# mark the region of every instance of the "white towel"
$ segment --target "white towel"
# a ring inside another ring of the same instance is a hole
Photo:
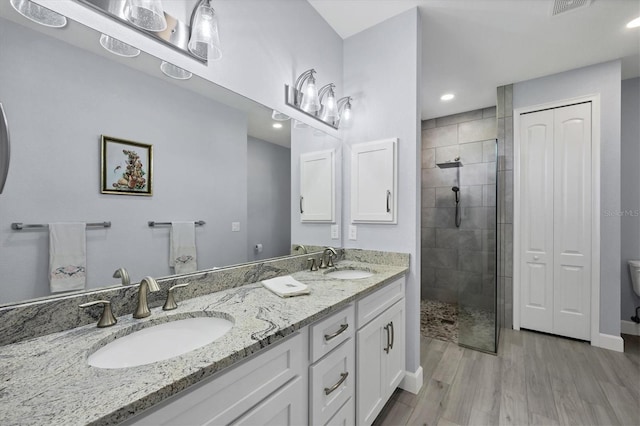
[[[290,297],[308,294],[310,293],[308,286],[294,279],[292,276],[288,275],[289,276],[278,277],[261,281],[262,285],[280,297]]]
[[[50,289],[51,293],[85,289],[86,285],[86,223],[51,223],[49,226],[49,263]]]
[[[170,234],[170,251],[169,266],[174,268],[176,274],[181,274],[193,272],[197,271],[197,261],[195,237],[195,222],[172,222]]]

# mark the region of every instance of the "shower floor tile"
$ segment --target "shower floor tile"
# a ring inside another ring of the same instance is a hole
[[[456,343],[458,342],[458,305],[435,301],[421,300],[421,336]]]

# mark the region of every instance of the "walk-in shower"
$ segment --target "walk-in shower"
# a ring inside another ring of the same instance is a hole
[[[462,346],[493,353],[497,351],[498,332],[497,325],[497,262],[498,242],[496,225],[497,213],[497,157],[495,125],[495,110],[486,109],[436,119],[431,122],[432,127],[423,128],[422,187],[422,248],[421,271],[423,335],[456,343]]]

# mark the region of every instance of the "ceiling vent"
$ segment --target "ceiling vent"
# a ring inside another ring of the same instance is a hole
[[[555,16],[567,12],[572,11],[590,6],[593,0],[554,0],[552,11],[550,15]]]

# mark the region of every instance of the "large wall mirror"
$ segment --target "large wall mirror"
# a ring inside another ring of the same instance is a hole
[[[168,263],[169,227],[149,227],[147,222],[203,221],[207,224],[196,227],[198,269],[209,269],[291,254],[292,243],[340,245],[340,239],[330,239],[327,225],[316,242],[309,232],[301,242],[291,238],[292,223],[300,222],[292,203],[292,165],[291,134],[292,123],[283,121],[283,128],[274,129],[271,110],[196,76],[180,82],[160,73],[161,60],[143,52],[135,58],[120,58],[106,51],[99,44],[100,34],[71,20],[63,29],[50,29],[33,24],[17,14],[7,2],[0,3],[0,100],[7,114],[11,136],[11,162],[7,182],[0,199],[0,306],[51,295],[49,287],[49,239],[47,229],[12,230],[11,223],[44,224],[59,222],[111,222],[111,228],[87,228],[87,290],[118,284],[119,279],[111,278],[116,269],[126,267],[134,284],[147,275],[158,277],[174,274]],[[153,146],[153,191],[151,196],[105,194],[100,192],[101,134]],[[339,140],[315,131],[300,132],[297,143],[304,144],[306,151],[340,147]],[[339,226],[339,209],[332,224]]]

